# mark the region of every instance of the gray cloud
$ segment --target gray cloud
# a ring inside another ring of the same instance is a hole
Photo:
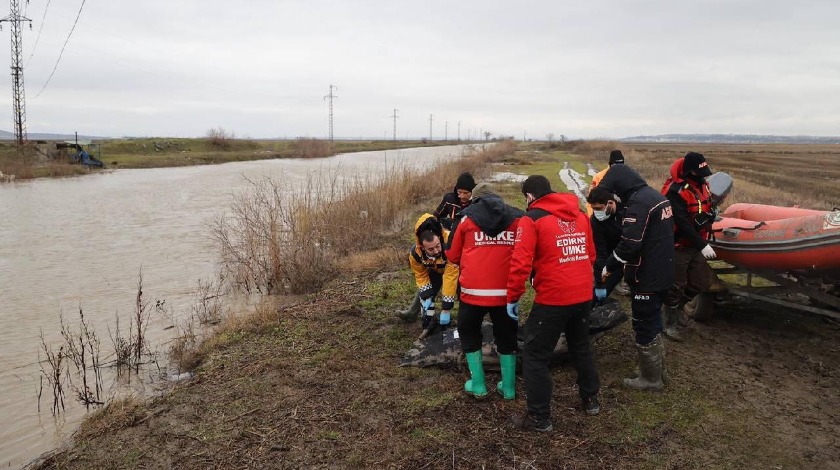
[[[840,35],[833,23],[840,13],[840,5],[832,1],[639,1],[599,0],[587,2],[526,1],[515,4],[498,1],[426,2],[252,1],[235,4],[213,0],[88,2],[51,84],[35,99],[52,67],[80,4],[73,2],[51,2],[36,53],[25,69],[28,125],[31,132],[79,132],[102,135],[197,136],[218,125],[245,137],[324,136],[327,126],[325,95],[329,84],[337,84],[336,136],[391,136],[391,110],[399,108],[398,136],[427,136],[429,115],[434,113],[434,136],[443,137],[445,121],[454,137],[460,120],[463,135],[480,129],[513,135],[590,137],[683,132],[835,135],[840,113]],[[46,1],[33,0],[26,13],[37,24],[23,36],[26,56],[32,48]],[[11,91],[0,102],[10,109]],[[0,82],[11,89],[9,76]]]

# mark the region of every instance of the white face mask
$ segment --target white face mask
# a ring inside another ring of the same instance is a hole
[[[610,214],[607,214],[606,211],[593,211],[594,213],[595,218],[599,221],[603,221],[607,220],[610,216]]]

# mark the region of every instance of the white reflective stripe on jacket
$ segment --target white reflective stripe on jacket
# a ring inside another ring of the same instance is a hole
[[[460,292],[467,294],[482,297],[488,297],[507,296],[507,289],[471,289],[462,287]]]

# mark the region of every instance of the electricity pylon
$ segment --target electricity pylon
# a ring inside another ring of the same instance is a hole
[[[433,139],[433,114],[430,114],[429,119],[429,141],[432,141]]]
[[[32,24],[30,19],[20,15],[19,0],[10,0],[10,4],[11,10],[10,15],[0,20],[0,25],[5,22],[11,23],[11,52],[13,84],[13,101],[14,129],[15,139],[20,149],[22,149],[27,137],[25,121],[25,100],[23,70],[21,58],[22,50],[22,41],[21,22],[28,22],[31,30]]]
[[[333,94],[333,88],[337,90],[337,86],[330,84],[329,89],[329,95],[324,96],[324,100],[329,99],[329,139],[331,143],[334,139],[333,106],[333,100],[338,97]]]

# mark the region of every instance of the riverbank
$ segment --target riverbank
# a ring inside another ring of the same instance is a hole
[[[328,141],[316,139],[276,140],[261,140],[209,137],[196,139],[174,138],[112,139],[95,142],[85,148],[109,169],[156,168],[186,166],[284,158],[322,158],[343,153],[389,150],[408,148],[468,144],[472,142],[461,141],[390,140]],[[71,163],[71,150],[57,150],[54,142],[30,143],[25,157],[21,158],[13,143],[0,144],[0,175],[14,175],[14,180],[80,175],[99,170]]]
[[[518,432],[508,422],[508,417],[524,409],[522,382],[517,379],[517,401],[507,402],[495,397],[476,403],[462,394],[464,371],[396,367],[399,359],[419,333],[419,324],[405,324],[393,316],[393,309],[407,305],[415,290],[403,259],[411,230],[404,226],[392,244],[382,247],[386,256],[372,252],[354,254],[355,261],[376,257],[378,263],[346,263],[347,273],[317,293],[291,298],[279,306],[267,305],[252,316],[231,320],[200,351],[196,378],[149,402],[117,402],[89,418],[76,435],[72,446],[47,457],[34,468],[227,468],[248,466],[260,468],[763,468],[837,468],[840,452],[833,442],[840,428],[837,364],[840,354],[836,347],[837,325],[818,318],[766,308],[732,307],[708,324],[694,326],[685,343],[666,343],[672,383],[664,393],[641,393],[623,389],[621,380],[635,365],[629,322],[604,337],[595,348],[602,384],[602,414],[592,418],[579,411],[573,371],[567,366],[554,369],[554,432],[547,435]],[[562,161],[571,161],[575,168],[591,160],[553,151],[527,149],[504,159],[504,171],[548,174],[554,185]],[[521,197],[514,184],[501,184],[501,190],[512,204],[521,205]],[[437,198],[425,198],[414,214],[437,203]],[[488,373],[491,384],[499,376]]]

